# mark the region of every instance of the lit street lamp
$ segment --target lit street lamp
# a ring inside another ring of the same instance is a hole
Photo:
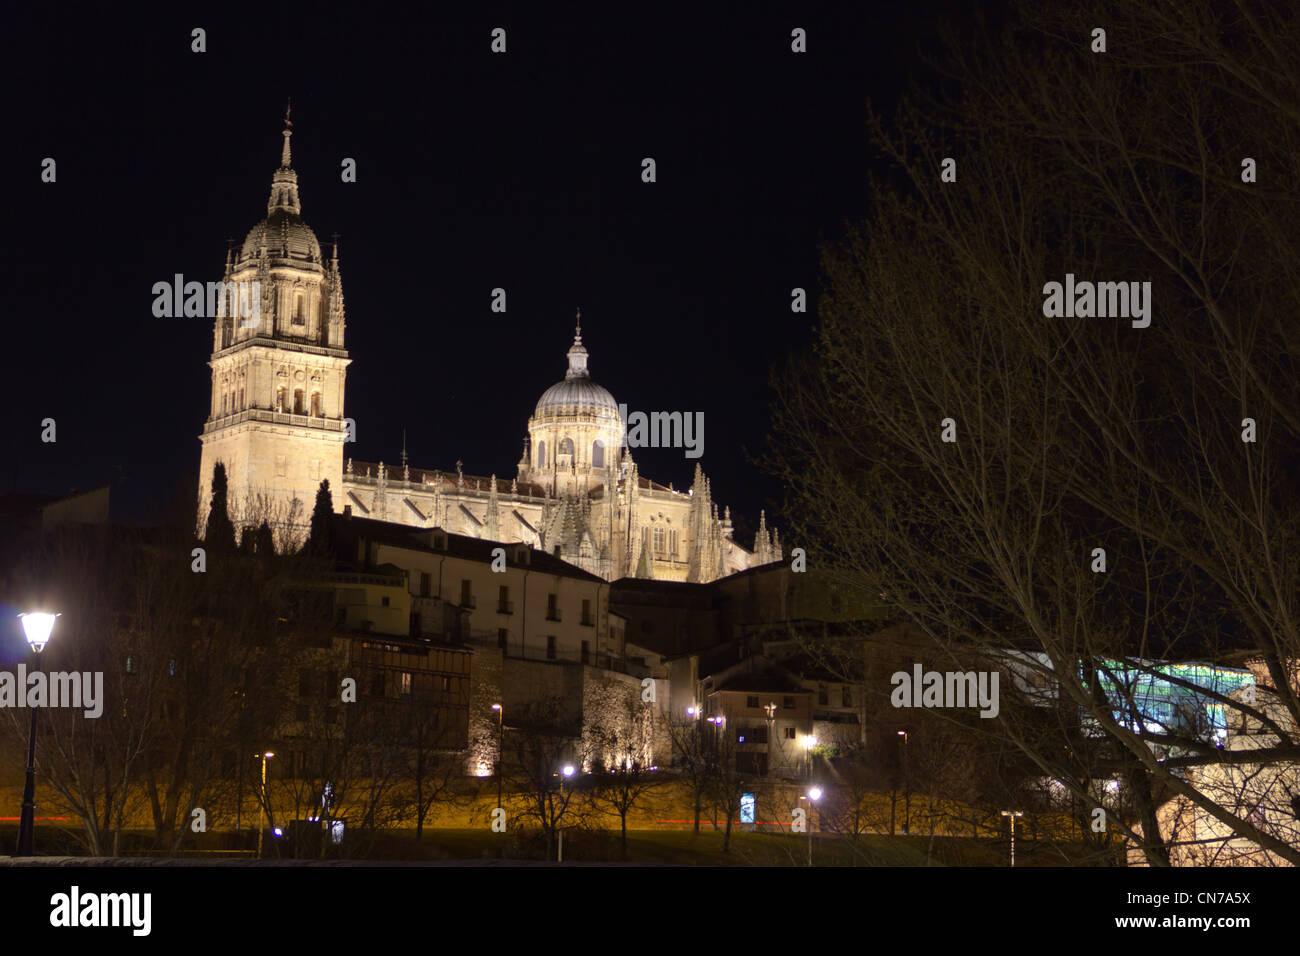
[[[565,765],[562,769],[562,773],[560,779],[560,789],[562,809],[561,808],[561,815],[564,811],[563,797],[564,799],[564,780],[574,774],[575,768],[571,765]],[[563,856],[563,843],[564,827],[559,827],[558,841],[557,862],[562,862]]]
[[[809,801],[809,814],[807,822],[808,840],[808,864],[811,868],[813,864],[812,845],[812,834],[813,814],[814,804],[822,797],[822,790],[817,787],[811,787],[806,795]]]
[[[15,856],[24,857],[32,855],[34,842],[35,776],[34,763],[38,708],[32,707],[29,737],[29,748],[19,833]],[[37,660],[49,640],[55,620],[59,615],[41,612],[30,612],[19,615],[24,631],[26,640]],[[24,689],[20,688],[18,692],[23,693]]]
[[[262,808],[260,824],[258,832],[258,843],[257,854],[259,860],[262,856],[264,833],[268,821],[267,806],[267,790],[266,786],[267,768],[267,760],[275,756],[274,752],[267,751],[260,754],[254,754],[255,757],[260,757],[262,762],[261,773],[262,795]]]
[[[1001,812],[1001,816],[1008,817],[1010,821],[1010,863],[1011,867],[1015,867],[1015,824],[1016,818],[1024,816],[1022,811],[1009,811],[1005,810]]]
[[[497,807],[501,809],[502,803],[502,771],[503,749],[503,729],[504,713],[502,704],[493,704],[491,709],[498,713],[499,722],[498,749],[496,773],[498,786],[498,796]]]

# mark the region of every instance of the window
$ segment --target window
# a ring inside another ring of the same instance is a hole
[[[280,386],[276,388],[275,397],[275,411],[282,413],[285,411],[286,399],[286,386]]]
[[[241,386],[238,392],[238,408],[242,409],[245,404],[245,389]]]
[[[503,585],[499,587],[498,608],[498,612],[504,614],[509,614],[513,613],[513,606],[509,597],[509,586]]]
[[[678,531],[669,529],[668,534],[668,550],[670,554],[676,555],[678,551]]]
[[[463,579],[461,583],[461,595],[460,606],[473,609],[475,606],[472,590],[472,581],[468,579]]]
[[[499,628],[497,633],[498,637],[498,648],[504,650],[507,648],[509,630],[505,628]]]
[[[294,389],[294,414],[301,415],[304,413],[304,394],[302,389]]]
[[[591,614],[591,603],[590,599],[583,599],[582,604],[582,611],[581,624],[588,626],[594,626],[594,621]]]
[[[828,705],[828,687],[824,684],[820,684],[818,690],[818,703],[820,706],[824,706]]]
[[[785,709],[795,709],[796,705],[794,696],[784,696],[782,707]]]
[[[544,441],[539,441],[537,447],[537,460],[536,464],[538,468],[546,466],[546,446]]]
[[[134,661],[132,656],[128,656],[126,659],[125,668],[125,672],[132,675],[136,673],[134,665]]]
[[[757,709],[759,706],[759,695],[748,695],[746,698],[746,707]]]
[[[788,740],[792,740],[796,739],[796,728],[792,727],[786,727],[784,730],[784,738]]]
[[[581,663],[588,664],[590,655],[589,652],[589,642],[585,640],[581,642]]]
[[[432,582],[430,573],[422,572],[420,576],[420,597],[430,597]]]
[[[175,659],[170,659],[168,666],[168,672],[169,676],[175,676],[176,672],[176,663]]]
[[[301,325],[305,324],[304,302],[302,294],[295,297],[295,307],[292,321],[294,325]]]
[[[566,437],[559,443],[557,455],[567,455],[572,457],[574,453],[574,444],[571,438]]]
[[[322,412],[321,392],[317,391],[313,391],[311,395],[311,415],[314,417],[322,417]]]
[[[552,621],[560,621],[561,619],[557,604],[557,595],[553,593],[549,593],[547,601],[547,610],[546,619]]]
[[[547,648],[546,655],[548,660],[556,660],[556,637],[550,634],[547,638]]]
[[[657,553],[663,553],[665,546],[665,529],[662,527],[655,527],[653,530],[653,550]]]
[[[381,596],[381,607],[389,607],[391,602],[390,596]]]
[[[593,468],[601,468],[605,467],[605,447],[603,441],[598,439],[593,443],[592,450],[592,458],[591,463]]]
[[[451,688],[451,678],[444,675],[441,679],[441,688],[443,692],[450,692]]]
[[[372,674],[371,681],[371,695],[381,697],[385,695],[385,675],[381,670]]]
[[[841,707],[852,707],[852,693],[850,687],[847,685],[842,685],[841,698]]]
[[[404,696],[410,696],[412,692],[412,674],[409,672],[402,672],[400,675],[400,693]]]

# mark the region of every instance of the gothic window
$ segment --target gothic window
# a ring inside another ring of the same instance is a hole
[[[568,455],[572,457],[574,453],[574,444],[571,438],[565,437],[567,438],[562,439],[557,450],[559,455]]]
[[[241,386],[238,393],[238,403],[237,408],[242,409],[245,405],[245,389]]]
[[[294,414],[300,415],[304,413],[304,395],[302,389],[295,389],[294,394]]]
[[[321,400],[321,393],[318,391],[313,391],[311,397],[311,417],[322,417]]]
[[[537,467],[541,468],[546,465],[546,446],[544,441],[539,441],[537,448]]]
[[[305,324],[304,297],[300,294],[296,296],[293,320],[293,325],[301,325]]]
[[[598,439],[593,443],[592,452],[592,458],[591,463],[593,468],[601,468],[605,467],[605,447],[603,441]]]
[[[677,554],[678,550],[678,532],[675,530],[668,530],[668,550],[670,554]]]
[[[226,415],[228,412],[228,395],[223,393],[222,398],[222,416]]]
[[[661,554],[664,550],[665,540],[665,532],[663,527],[656,527],[653,532],[654,551]]]

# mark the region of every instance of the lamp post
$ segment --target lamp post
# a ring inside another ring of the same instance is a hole
[[[907,753],[908,731],[902,730],[897,732],[901,740],[901,758],[900,765],[904,782],[905,798],[905,821],[903,825],[903,833],[907,836],[910,832],[910,780],[907,774]]]
[[[822,795],[822,790],[817,787],[811,787],[806,795],[809,801],[809,815],[807,823],[808,837],[808,864],[811,868],[813,864],[812,837],[813,812],[815,802],[819,800]]]
[[[17,846],[14,856],[25,857],[33,855],[34,823],[35,770],[34,763],[38,708],[32,707],[29,737],[28,759]],[[27,612],[19,615],[27,642],[32,651],[36,662],[49,640],[55,620],[59,615],[42,612]]]
[[[498,797],[497,806],[499,810],[502,805],[502,774],[503,746],[503,726],[504,714],[503,707],[500,703],[492,705],[492,709],[498,713],[499,722],[498,749],[496,773],[498,786]]]
[[[572,776],[576,770],[572,765],[565,765],[562,769],[560,777],[561,811],[562,816],[564,812],[563,797],[564,799],[564,783],[565,779]],[[563,843],[564,827],[559,827],[558,841],[557,862],[562,862],[563,856]]]
[[[1023,811],[1013,811],[1005,810],[1001,812],[1001,816],[1008,817],[1010,822],[1010,866],[1015,867],[1015,824],[1016,818],[1023,816]]]
[[[258,833],[257,857],[261,859],[263,851],[264,832],[268,821],[266,780],[267,774],[267,760],[275,756],[274,752],[266,751],[253,756],[260,757],[262,762],[261,771],[261,802],[262,806],[260,823]]]

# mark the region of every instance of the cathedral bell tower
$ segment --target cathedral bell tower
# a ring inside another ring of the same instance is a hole
[[[202,445],[199,482],[199,529],[206,523],[213,465],[223,461],[228,478],[230,515],[238,530],[266,521],[292,539],[300,539],[306,530],[320,481],[328,478],[336,508],[341,508],[343,459],[345,374],[350,361],[344,346],[345,320],[337,241],[326,260],[314,233],[302,220],[296,173],[291,166],[290,145],[292,126],[286,111],[280,167],[273,174],[266,217],[251,229],[237,255],[228,250],[224,278],[226,289],[243,298],[214,319],[211,407],[200,438]]]

